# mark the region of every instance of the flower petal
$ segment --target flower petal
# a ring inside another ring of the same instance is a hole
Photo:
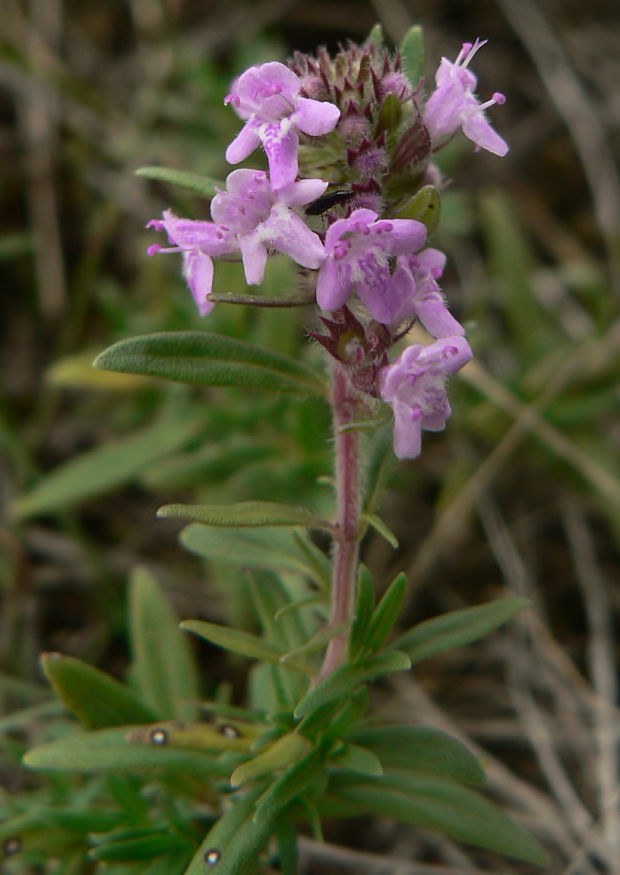
[[[277,251],[289,256],[297,263],[305,267],[313,269],[319,268],[325,260],[324,247],[318,235],[309,229],[299,216],[276,205],[272,210],[268,219],[262,226],[263,234],[268,234],[269,243]]]
[[[225,156],[228,163],[232,164],[236,164],[248,157],[260,144],[260,140],[258,132],[258,126],[254,122],[250,120],[244,126],[226,149]]]
[[[211,257],[194,249],[183,253],[183,275],[191,292],[200,314],[204,316],[212,310],[214,304],[208,299],[212,289],[213,271],[213,263]]]
[[[326,260],[319,271],[316,294],[317,303],[320,308],[324,310],[333,311],[338,309],[343,306],[350,294],[350,286],[342,280],[338,266],[333,260]]]
[[[338,107],[328,101],[319,101],[308,98],[299,98],[297,110],[291,117],[296,127],[304,133],[311,136],[318,136],[326,134],[333,130],[339,120],[340,114]]]
[[[258,285],[263,281],[268,252],[259,228],[255,232],[243,236],[239,241],[246,281],[250,285]]]
[[[393,443],[395,455],[400,459],[417,457],[421,451],[422,412],[418,407],[413,409],[403,402],[396,400],[393,405],[394,415],[394,430]]]
[[[433,337],[440,338],[465,334],[465,329],[452,315],[447,308],[441,295],[436,292],[432,292],[415,301],[415,313],[424,327]]]
[[[508,152],[509,148],[505,141],[492,127],[481,111],[465,119],[462,124],[463,133],[478,146],[502,158]]]
[[[279,123],[263,125],[260,130],[260,138],[263,144],[268,159],[271,185],[274,190],[282,188],[296,179],[298,169],[297,152],[298,146],[298,135],[288,120],[284,119]]]
[[[290,186],[281,191],[281,195],[289,206],[299,206],[307,204],[319,198],[325,191],[330,183],[326,180],[313,178],[301,179]]]

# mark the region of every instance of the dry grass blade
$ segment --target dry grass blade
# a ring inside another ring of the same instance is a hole
[[[620,853],[620,786],[618,782],[618,767],[617,730],[619,715],[617,706],[618,698],[617,664],[609,584],[602,572],[596,557],[592,537],[582,511],[573,501],[566,505],[564,516],[570,549],[574,560],[576,576],[580,587],[585,607],[589,630],[587,654],[590,674],[598,698],[593,704],[594,739],[597,754],[596,763],[596,787],[598,798],[598,811],[605,840],[616,854]]]

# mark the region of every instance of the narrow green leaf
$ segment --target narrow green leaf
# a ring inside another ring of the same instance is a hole
[[[405,574],[401,572],[392,582],[382,597],[373,614],[365,640],[365,644],[373,651],[378,650],[383,644],[392,630],[398,616],[407,588],[407,579]]]
[[[192,190],[205,197],[210,199],[216,194],[218,189],[225,189],[225,183],[199,174],[179,170],[172,168],[153,166],[146,166],[135,170],[136,176],[161,181]]]
[[[326,390],[324,380],[316,371],[300,362],[251,343],[207,332],[164,332],[120,341],[101,353],[94,362],[94,367],[126,373],[137,373],[197,385],[226,386],[307,395],[324,395]]]
[[[129,621],[131,642],[134,658],[133,668],[136,680],[143,697],[156,714],[155,719],[192,719],[196,717],[199,694],[199,683],[196,668],[188,641],[179,631],[177,617],[152,575],[145,568],[137,568],[132,572],[129,591]]]
[[[333,762],[337,764],[339,768],[369,775],[379,775],[383,774],[383,767],[381,762],[377,755],[371,750],[358,744],[347,743],[339,753],[333,757]]]
[[[152,835],[103,844],[91,849],[88,853],[88,858],[94,860],[102,862],[129,862],[143,860],[148,860],[166,853],[181,853],[188,848],[188,842],[176,833],[160,833]]]
[[[371,573],[364,564],[360,564],[358,572],[358,581],[355,610],[351,633],[349,640],[349,654],[351,659],[357,658],[363,650],[374,607],[374,584]]]
[[[228,505],[191,505],[175,504],[162,506],[157,512],[158,517],[171,518],[178,518],[211,526],[240,528],[247,527],[283,526],[288,527],[302,526],[313,529],[332,530],[332,525],[310,511],[302,508],[269,501],[246,501]]]
[[[164,721],[139,726],[129,730],[126,737],[130,743],[164,745],[173,747],[190,748],[215,752],[231,752],[248,753],[260,731],[251,724],[243,724],[239,721],[222,723],[218,725],[214,725],[202,722],[176,721]]]
[[[428,235],[431,235],[436,229],[439,223],[441,207],[441,199],[438,191],[433,185],[427,185],[420,189],[396,214],[397,218],[412,219],[422,222],[427,228]]]
[[[329,725],[326,729],[326,735],[332,739],[339,739],[347,737],[352,730],[359,726],[368,709],[369,699],[368,687],[364,685],[357,688],[346,701],[340,710],[330,721]]]
[[[0,844],[12,839],[16,839],[20,842],[24,835],[44,828],[44,822],[41,818],[39,809],[34,809],[8,818],[0,823]]]
[[[41,822],[51,827],[77,833],[107,833],[124,820],[124,813],[116,811],[103,811],[91,810],[85,811],[56,807],[42,807],[35,810]]]
[[[422,28],[418,25],[411,27],[405,35],[400,45],[399,49],[403,62],[404,71],[412,86],[415,88],[424,74],[424,56],[423,33]]]
[[[324,647],[335,637],[346,631],[350,625],[349,621],[333,626],[326,626],[318,631],[307,641],[303,644],[293,649],[288,651],[280,657],[280,662],[285,663],[291,659],[310,653],[316,652]]]
[[[324,607],[326,604],[326,599],[324,594],[319,594],[292,602],[290,602],[278,610],[273,618],[277,621],[291,613],[295,613],[303,608],[311,606]]]
[[[237,629],[197,620],[186,620],[181,623],[181,628],[191,632],[220,647],[242,656],[267,662],[276,665],[280,665],[280,658],[286,651],[277,647],[250,633]],[[285,663],[286,667],[312,675],[314,671],[313,667],[295,660]]]
[[[158,422],[130,435],[84,453],[61,465],[46,475],[32,490],[15,501],[11,508],[17,517],[24,518],[67,508],[92,497],[112,490],[134,478],[146,466],[165,455],[178,449],[196,435],[204,423],[204,416],[192,414],[189,418],[169,420]]]
[[[329,594],[331,583],[331,562],[327,555],[317,546],[312,542],[306,533],[302,533],[298,531],[293,531],[293,539],[296,545],[305,558],[308,566],[315,573],[311,576],[320,588]]]
[[[395,464],[395,457],[392,449],[393,441],[393,431],[391,423],[378,429],[373,435],[370,441],[367,459],[367,468],[365,478],[365,494],[363,506],[363,513],[368,517],[372,516],[377,510],[390,473]]]
[[[342,696],[349,696],[355,687],[359,684],[384,674],[408,669],[411,663],[407,655],[397,650],[390,653],[380,654],[357,663],[349,663],[341,666],[323,681],[311,689],[298,704],[294,713],[297,718],[304,717],[317,709]]]
[[[296,732],[290,732],[277,739],[274,743],[251,759],[244,762],[237,767],[231,775],[230,782],[233,787],[237,787],[251,780],[262,777],[284,768],[301,759],[308,751],[310,743],[305,737]]]
[[[548,861],[545,851],[533,837],[480,795],[458,784],[436,778],[393,774],[362,778],[351,773],[343,773],[332,778],[331,788],[337,797],[350,803],[360,812],[371,812],[440,831],[455,839],[543,867]]]
[[[351,740],[372,750],[378,757],[385,768],[404,769],[441,778],[447,778],[475,785],[485,784],[485,774],[479,761],[460,741],[434,728],[418,726],[402,726],[365,727],[354,729],[350,736]]]
[[[177,774],[185,772],[194,775],[227,775],[229,769],[218,762],[216,757],[198,750],[187,750],[164,746],[132,744],[126,737],[130,727],[116,727],[85,733],[73,733],[56,740],[37,746],[26,753],[23,759],[25,765],[36,770],[64,770],[74,772],[115,772],[152,770]]]
[[[372,28],[365,41],[365,43],[371,43],[379,50],[384,49],[384,39],[382,27],[380,23],[376,23]]]
[[[228,562],[245,567],[301,574],[311,579],[324,590],[326,586],[323,570],[301,550],[295,536],[299,533],[276,528],[237,531],[211,528],[198,524],[192,524],[183,530],[180,536],[181,543],[190,551],[206,558]],[[326,564],[328,557],[323,557]]]
[[[275,819],[278,813],[294,800],[299,799],[306,790],[322,775],[323,769],[320,751],[315,748],[304,757],[292,765],[279,777],[273,781],[257,801],[254,819],[260,823]]]
[[[421,623],[409,630],[391,646],[407,653],[414,664],[445,650],[471,643],[497,629],[530,604],[528,599],[520,597],[511,597],[497,600],[477,606],[447,613]]]
[[[256,824],[254,820],[255,803],[263,789],[258,788],[244,796],[236,797],[233,803],[210,829],[187,869],[184,875],[204,875],[212,870],[216,875],[252,875],[256,870],[257,856],[266,843],[273,829],[273,824],[267,820]]]
[[[395,536],[380,517],[374,513],[369,515],[363,514],[362,519],[364,520],[380,534],[390,545],[393,549],[397,549],[399,545],[397,538]]]
[[[93,729],[144,722],[150,722],[156,719],[157,715],[152,709],[139,699],[134,692],[110,676],[76,658],[56,653],[44,653],[41,658],[43,671],[61,700],[86,728]]]
[[[298,867],[297,830],[287,821],[283,821],[278,824],[276,831],[278,846],[278,853],[281,871],[282,875],[297,875]]]
[[[388,135],[396,131],[402,119],[402,105],[400,99],[392,92],[386,95],[381,103],[375,130],[377,137],[384,133]]]

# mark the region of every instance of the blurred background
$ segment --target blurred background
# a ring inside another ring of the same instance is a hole
[[[412,581],[406,623],[511,593],[529,596],[534,607],[499,634],[426,663],[415,675],[376,689],[376,708],[386,720],[430,723],[461,735],[485,759],[491,793],[544,841],[556,873],[620,873],[620,814],[617,623],[620,522],[620,9],[614,0],[372,0],[128,0],[95,4],[68,0],[0,0],[0,261],[2,269],[0,444],[0,497],[7,511],[0,529],[0,715],[49,702],[38,664],[40,650],[62,650],[121,676],[127,663],[125,587],[128,571],[139,562],[151,568],[181,615],[250,624],[240,568],[191,556],[178,543],[179,524],[154,518],[156,507],[171,501],[286,499],[329,513],[330,492],[318,479],[330,473],[328,416],[318,403],[170,385],[91,370],[93,356],[119,338],[160,330],[208,329],[263,343],[283,352],[319,360],[304,336],[304,311],[265,311],[221,305],[201,321],[180,276],[178,256],[146,258],[153,236],[144,225],[167,207],[191,218],[208,217],[208,202],[189,192],[134,176],[140,165],[164,165],[224,179],[224,149],[239,127],[236,117],[222,102],[232,78],[250,64],[363,39],[378,20],[392,45],[415,23],[424,26],[428,88],[441,55],[454,59],[463,40],[489,39],[474,61],[481,97],[505,92],[506,106],[491,110],[492,123],[512,147],[505,159],[471,151],[469,141],[454,142],[440,157],[449,180],[435,244],[449,253],[444,288],[456,316],[465,322],[476,359],[450,387],[454,415],[444,435],[427,435],[421,459],[398,466],[382,515],[400,542],[396,551],[377,535],[368,536],[363,556],[384,586],[401,569]],[[428,860],[434,872],[518,872],[520,867],[385,820],[327,838],[357,851],[305,845],[304,872],[428,872],[424,866],[385,869],[386,860]],[[27,781],[14,764],[38,728],[28,725],[0,753],[0,802]],[[205,652],[205,695],[211,694],[223,674],[239,692],[244,666],[232,666]],[[290,291],[295,279],[285,261],[270,262],[266,290]],[[242,291],[238,265],[220,265],[216,273],[217,291]]]

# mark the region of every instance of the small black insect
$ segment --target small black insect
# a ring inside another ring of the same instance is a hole
[[[309,203],[305,209],[306,215],[317,216],[323,214],[335,206],[345,203],[355,196],[356,192],[349,190],[335,190],[324,195]]]

